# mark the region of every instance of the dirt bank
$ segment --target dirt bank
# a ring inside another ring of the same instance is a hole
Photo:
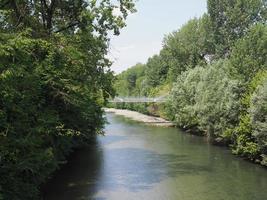
[[[142,114],[134,111],[126,110],[117,109],[111,108],[106,108],[104,109],[106,113],[114,113],[114,114],[123,116],[139,122],[142,122],[150,125],[159,126],[170,127],[175,125],[171,122],[159,117],[155,117]]]

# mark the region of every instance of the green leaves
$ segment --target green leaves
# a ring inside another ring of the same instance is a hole
[[[223,57],[228,56],[231,49],[234,45],[236,41],[245,35],[251,26],[258,22],[261,23],[266,23],[266,0],[235,0],[231,1],[227,0],[208,0],[208,13],[210,17],[213,34],[213,40],[216,46],[216,52],[215,52],[218,57]]]
[[[119,34],[119,29],[125,26],[124,20],[129,13],[135,9],[131,0],[121,0],[116,6],[113,1],[105,0],[100,2],[79,0],[65,1],[52,0],[32,1],[24,0],[22,1],[8,1],[1,7],[0,32],[0,178],[0,199],[38,199],[38,186],[46,181],[52,172],[65,162],[66,156],[75,146],[88,143],[96,134],[101,132],[104,124],[101,107],[109,96],[115,95],[112,86],[113,74],[109,68],[111,63],[106,57],[109,40],[108,33],[113,30],[115,34]],[[121,9],[123,16],[115,16],[113,10],[117,7]]]
[[[267,151],[267,76],[265,76],[265,79],[261,82],[263,83],[259,84],[251,98],[251,106],[248,111],[251,117],[252,129],[252,134],[255,138],[259,147],[259,151],[261,152],[262,162],[263,165],[266,165]]]
[[[234,47],[230,56],[231,70],[232,76],[241,80],[246,83],[253,79],[253,78],[259,71],[267,69],[267,29],[266,25],[261,24],[257,24],[253,26],[248,32],[246,36],[236,42],[236,44]]]
[[[238,82],[230,80],[225,71],[224,62],[219,62],[205,68],[197,67],[184,73],[180,76],[175,84],[171,93],[169,105],[172,107],[172,111],[175,116],[175,120],[179,126],[186,128],[196,127],[210,137],[222,137],[223,132],[228,128],[231,128],[236,122],[239,110],[238,101],[238,95],[235,90],[238,88]]]

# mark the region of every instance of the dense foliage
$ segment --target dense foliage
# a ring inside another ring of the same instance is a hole
[[[179,126],[183,126],[184,128],[195,127],[199,130],[207,135],[207,136],[212,137],[222,136],[226,128],[231,126],[236,123],[239,111],[238,92],[238,82],[229,78],[225,71],[225,67],[223,62],[218,62],[218,63],[204,67],[197,67],[185,72],[179,76],[177,81],[174,85],[170,98],[171,115],[175,113],[175,120]]]
[[[119,29],[125,25],[124,20],[129,12],[134,10],[132,1],[128,0],[121,1],[117,5],[107,0],[101,2],[80,0],[76,1],[60,1],[56,0],[26,1],[1,0],[0,25],[0,178],[0,199],[38,199],[40,184],[45,182],[52,172],[65,162],[66,156],[73,148],[85,144],[101,131],[104,121],[101,108],[107,97],[114,94],[111,84],[113,77],[112,73],[109,69],[110,63],[106,58],[109,38],[108,34],[109,30],[119,35]],[[113,15],[114,8],[121,10],[121,15]]]
[[[266,146],[267,118],[266,108],[267,104],[266,92],[267,54],[267,4],[265,0],[207,0],[208,12],[198,19],[192,19],[178,30],[166,36],[163,41],[163,47],[159,54],[148,59],[147,63],[129,69],[118,75],[114,85],[118,95],[127,96],[168,96],[168,101],[164,104],[150,104],[141,107],[142,112],[154,113],[173,120],[178,126],[209,137],[212,141],[229,145],[234,153],[267,166]],[[130,89],[122,86],[131,84],[126,77],[131,77],[135,74],[135,80],[140,80]],[[123,108],[137,109],[137,105],[116,105]],[[137,71],[142,71],[141,75]]]
[[[257,88],[251,99],[251,106],[249,109],[249,113],[251,117],[252,130],[252,134],[255,138],[258,146],[258,150],[261,155],[261,162],[263,165],[267,165],[267,102],[266,104],[267,98],[267,76],[265,76],[265,78],[262,83]]]

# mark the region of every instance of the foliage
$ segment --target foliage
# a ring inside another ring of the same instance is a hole
[[[178,30],[166,35],[163,41],[163,46],[159,54],[152,56],[141,68],[142,72],[139,76],[134,67],[118,75],[118,79],[115,83],[115,88],[120,96],[161,96],[170,94],[168,102],[163,105],[147,105],[140,110],[151,113],[151,110],[157,110],[157,114],[175,121],[179,127],[192,130],[196,133],[204,134],[217,141],[221,141],[230,145],[234,153],[267,166],[266,145],[266,93],[267,47],[267,5],[266,0],[207,0],[208,12],[199,18],[191,19]],[[122,108],[139,109],[136,105],[126,105]],[[125,86],[130,84],[129,80],[133,80],[130,88]]]
[[[34,31],[34,36],[39,37],[45,35],[50,35],[54,33],[74,34],[79,29],[90,32],[93,31],[100,33],[100,37],[106,37],[109,30],[113,30],[114,34],[119,34],[119,29],[125,26],[124,20],[130,11],[135,11],[134,4],[131,0],[120,0],[119,3],[115,4],[116,1],[106,0],[102,0],[98,2],[95,0],[88,1],[82,0],[70,0],[72,1],[64,0],[61,1],[55,0],[46,1],[48,0],[35,1],[23,0],[19,1],[11,0],[1,0],[1,29],[8,32],[12,31],[13,32],[19,31],[26,28],[30,28]],[[114,15],[113,12],[117,8],[121,13],[121,15]]]
[[[172,107],[172,113],[175,114],[175,120],[179,126],[183,126],[185,128],[196,127],[210,137],[222,137],[225,130],[235,124],[239,109],[238,106],[238,82],[229,79],[226,72],[224,63],[221,61],[215,64],[207,66],[206,68],[200,67],[186,71],[179,77],[173,88],[170,98],[169,103]]]
[[[262,24],[257,24],[251,28],[245,36],[237,41],[234,47],[230,56],[230,60],[232,68],[231,69],[232,74],[234,77],[239,79],[246,83],[250,81],[257,73],[257,72],[261,70],[266,69],[267,65],[267,26]]]
[[[162,57],[158,55],[152,56],[154,57],[149,58],[146,64],[145,77],[146,75],[146,83],[147,87],[152,88],[153,88],[164,83],[164,82],[167,78],[168,68],[162,59]]]
[[[209,19],[207,15],[205,15],[199,19],[193,19],[189,21],[179,30],[172,33],[165,37],[163,44],[163,48],[160,54],[162,58],[165,62],[169,69],[168,73],[168,77],[169,81],[175,81],[178,75],[185,71],[198,65],[204,65],[206,62],[205,56],[209,54],[210,49],[212,48],[212,44],[208,41],[209,33],[207,22],[209,24]]]
[[[170,110],[168,112],[169,117],[174,119],[178,126],[185,128],[190,128],[198,125],[198,119],[197,119],[194,107],[196,103],[195,100],[196,87],[198,83],[200,80],[200,74],[205,69],[201,67],[197,67],[197,68],[187,71],[183,73],[178,77],[176,82],[174,85],[168,100],[168,107],[170,107]]]
[[[264,132],[266,132],[265,125],[266,127],[266,109],[265,111],[266,104],[266,100],[265,96],[260,92],[264,92],[265,88],[267,73],[266,71],[259,71],[255,76],[249,85],[246,94],[242,97],[241,102],[243,107],[243,111],[240,116],[240,121],[237,127],[235,127],[233,131],[234,139],[233,152],[247,157],[252,160],[259,159],[264,163],[266,151],[264,144],[265,143]]]
[[[262,164],[266,165],[267,157],[267,75],[266,77],[262,84],[259,85],[256,90],[252,97],[251,102],[251,106],[249,110],[249,113],[251,117],[252,127],[252,135],[254,136],[259,147],[259,151],[261,152],[262,162]]]
[[[141,64],[136,64],[136,65],[118,75],[115,83],[114,86],[118,95],[127,96],[140,96],[143,92],[144,88],[143,87],[145,71],[145,66]]]
[[[211,21],[212,31],[213,29],[212,39],[214,42],[216,53],[218,57],[225,56],[229,55],[231,48],[237,40],[247,34],[247,32],[250,26],[258,22],[262,23],[266,23],[267,17],[266,12],[267,4],[265,0],[232,0],[234,1],[226,0],[208,0],[207,3],[208,11]]]
[[[129,11],[133,10],[132,0],[122,0],[119,5],[114,5],[109,1],[103,1],[99,3],[95,1],[60,1],[54,0],[53,1],[1,1],[0,24],[0,165],[0,199],[38,199],[40,184],[45,182],[52,172],[65,162],[66,156],[73,148],[89,142],[97,133],[101,132],[104,123],[101,107],[108,97],[114,95],[114,91],[112,87],[113,75],[109,68],[110,62],[106,58],[108,46],[108,32],[113,31],[116,35],[124,25],[124,21]],[[123,12],[120,16],[114,16],[112,11],[117,7]]]

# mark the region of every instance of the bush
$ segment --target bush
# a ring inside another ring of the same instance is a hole
[[[259,147],[259,148],[262,164],[267,166],[267,162],[266,164],[267,158],[267,77],[266,77],[262,84],[259,85],[256,90],[252,96],[251,101],[251,106],[249,109],[249,113],[251,118],[252,128],[252,134],[256,141]]]
[[[238,101],[239,95],[239,83],[236,81],[229,78],[226,72],[227,65],[222,60],[205,68],[201,67],[197,67],[182,74],[178,79],[174,86],[170,97],[169,104],[173,113],[175,113],[175,120],[178,125],[187,128],[197,127],[199,131],[203,131],[208,136],[213,138],[224,137],[224,132],[229,128],[233,127],[237,121],[239,110],[239,105]]]
[[[254,160],[258,159],[263,160],[260,157],[261,152],[265,151],[261,143],[264,142],[264,135],[261,139],[262,134],[257,134],[258,130],[261,130],[260,126],[264,127],[265,123],[264,118],[266,115],[264,106],[266,105],[266,100],[264,94],[264,86],[267,75],[267,71],[259,71],[250,82],[247,86],[244,94],[242,94],[241,103],[242,111],[239,118],[240,118],[239,123],[232,131],[233,141],[233,152],[240,155],[244,156],[250,159],[250,160]],[[264,157],[264,155],[261,156]]]
[[[177,125],[184,128],[189,128],[197,126],[199,123],[196,113],[195,107],[196,103],[195,99],[196,95],[197,86],[200,81],[201,75],[199,74],[203,73],[204,69],[204,68],[200,67],[196,67],[195,69],[190,70],[183,73],[178,77],[177,81],[173,86],[173,88],[169,97],[167,104],[168,105],[166,109],[167,109],[169,114],[169,118],[173,118]]]

